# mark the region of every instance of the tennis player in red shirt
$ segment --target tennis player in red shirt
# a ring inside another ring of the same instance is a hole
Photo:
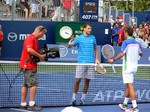
[[[36,111],[37,109],[37,111],[42,109],[43,108],[35,104],[34,98],[35,96],[38,83],[37,68],[37,63],[30,60],[28,59],[32,56],[34,56],[38,57],[42,62],[44,59],[45,55],[42,55],[37,52],[39,52],[38,39],[42,37],[48,31],[42,26],[37,26],[32,34],[31,34],[25,39],[24,43],[21,57],[20,62],[20,68],[24,69],[23,70],[24,78],[24,82],[22,88],[22,97],[21,102],[20,109],[26,109]],[[30,89],[30,99],[29,104],[27,107],[26,99],[28,88]]]

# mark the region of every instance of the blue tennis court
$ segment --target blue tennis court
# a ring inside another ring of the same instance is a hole
[[[39,77],[39,84],[36,95],[35,100],[38,105],[45,107],[51,107],[49,108],[43,108],[42,112],[59,112],[69,105],[70,101],[71,101],[73,88],[75,80],[75,65],[71,64],[72,65],[69,65],[57,63],[57,65],[53,64],[43,65],[39,65],[38,71]],[[91,81],[89,90],[87,94],[85,102],[89,105],[100,105],[98,106],[77,106],[84,112],[100,112],[102,109],[102,112],[122,112],[116,104],[122,103],[124,99],[124,96],[125,86],[122,81],[121,70],[121,66],[116,66],[117,74],[113,74],[111,66],[105,66],[107,70],[107,75],[103,75],[95,74],[95,78]],[[23,81],[23,75],[21,74],[16,77],[17,74],[19,69],[17,64],[11,63],[13,64],[4,64],[1,66],[5,69],[5,73],[0,71],[0,106],[5,108],[1,108],[0,111],[12,112],[23,111],[18,108],[20,104],[21,98],[21,89]],[[139,108],[141,111],[139,112],[150,112],[150,75],[149,66],[144,66],[146,67],[141,66],[143,67],[139,67],[139,70],[135,78],[135,88],[137,96],[137,102],[143,104],[139,104]],[[81,97],[83,85],[84,85],[84,81],[82,80],[79,91],[77,97],[77,104],[78,104]],[[29,101],[29,94],[27,97],[27,101]],[[142,70],[143,71],[144,69],[145,73],[143,74]],[[146,104],[143,103],[145,102]]]
[[[39,78],[39,85],[37,90],[36,99],[36,100],[40,105],[45,106],[58,106],[69,105],[72,96],[73,86],[75,80],[74,75],[74,73],[68,73],[70,74],[60,72],[54,73],[40,73]],[[87,94],[86,99],[87,104],[109,104],[118,103],[122,102],[124,97],[125,85],[122,84],[122,79],[121,77],[113,76],[109,76],[97,75],[94,80],[92,80],[90,84],[90,88]],[[0,86],[1,90],[1,95],[0,97],[4,103],[0,105],[2,106],[14,106],[14,107],[19,105],[21,100],[21,88],[23,80],[23,74],[16,79],[14,85],[10,88],[8,83],[6,79],[2,78],[3,86]],[[149,96],[150,90],[149,91],[150,85],[149,80],[141,79],[136,78],[138,79],[135,79],[135,85],[137,96],[137,101],[140,102],[147,102],[150,100]],[[77,100],[77,104],[79,100],[80,100],[84,83],[83,80],[80,85],[80,89],[78,93]],[[28,98],[27,101],[29,99],[29,95],[28,94]],[[15,74],[12,75],[15,76]]]
[[[100,105],[102,106],[78,106],[77,108],[81,109],[82,111],[83,112],[124,112],[117,106],[119,105],[110,105],[104,106]],[[49,108],[44,108],[40,111],[43,112],[61,112],[65,107],[53,107]],[[146,104],[140,104],[138,105],[140,112],[150,112],[150,102],[148,105],[148,103]],[[30,112],[32,111],[21,110],[18,108],[8,108],[6,109],[0,109],[0,112]]]

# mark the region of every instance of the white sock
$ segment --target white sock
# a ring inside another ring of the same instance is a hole
[[[127,105],[129,100],[129,98],[125,97],[124,102],[123,104]]]
[[[72,99],[76,100],[76,93],[73,93],[72,98]]]
[[[136,100],[132,100],[132,104],[133,108],[136,108],[137,107],[137,103]]]
[[[28,104],[25,102],[21,102],[21,106],[26,106]]]
[[[35,101],[30,101],[29,104],[29,106],[33,106],[35,103]]]
[[[86,95],[87,94],[82,93],[82,95],[81,99],[85,99]]]

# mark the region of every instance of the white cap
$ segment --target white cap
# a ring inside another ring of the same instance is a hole
[[[64,108],[61,112],[82,112],[82,110],[76,107],[68,107]]]

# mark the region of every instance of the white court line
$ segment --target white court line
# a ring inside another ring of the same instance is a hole
[[[25,112],[35,112],[33,111],[23,110],[21,109],[9,108],[12,110],[20,111]]]

